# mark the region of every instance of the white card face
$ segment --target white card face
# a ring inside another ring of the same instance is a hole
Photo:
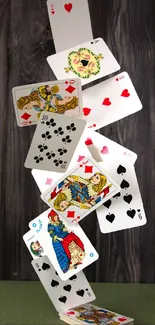
[[[92,87],[87,89],[82,92],[83,96],[83,110],[84,118],[87,122],[87,127],[91,128],[95,130],[101,128],[105,126],[121,119],[138,111],[142,109],[142,104],[138,96],[130,78],[127,72],[123,72],[118,75],[100,83]]]
[[[24,233],[23,239],[30,253],[33,258],[34,259],[38,259],[36,258],[41,257],[45,255],[44,252],[44,251],[43,247],[42,247],[40,242],[39,242],[37,237],[35,233],[31,230],[29,230],[25,235]]]
[[[40,117],[40,115],[43,111],[47,111],[59,114],[64,114],[68,116],[72,116],[79,117],[83,115],[82,110],[82,95],[81,84],[80,80],[76,78],[72,80],[68,79],[56,81],[51,81],[33,84],[15,87],[12,90],[15,112],[18,126],[22,127],[37,124]]]
[[[76,275],[70,278],[66,282],[62,281],[52,265],[49,260],[47,256],[44,256],[32,261],[32,265],[38,276],[48,295],[53,304],[58,312],[62,312],[74,307],[81,305],[81,304],[90,302],[96,299],[96,298],[83,272],[81,271]]]
[[[98,165],[94,159],[86,157],[75,167],[59,179],[59,183],[56,183],[52,186],[45,192],[40,196],[44,201],[61,216],[67,220],[71,222],[78,222],[89,214],[102,204],[119,192],[120,188],[116,182],[102,169]]]
[[[71,78],[80,77],[82,85],[84,85],[101,78],[114,72],[119,70],[120,66],[107,46],[105,42],[100,38],[95,39],[90,42],[84,43],[53,55],[49,56],[47,60],[57,79],[67,78],[65,77]]]
[[[99,164],[105,167],[107,166],[107,170],[109,170],[111,174],[116,180],[120,186],[121,192],[119,193],[111,199],[106,202],[96,210],[100,227],[101,233],[108,233],[120,230],[132,228],[142,226],[147,222],[142,200],[137,180],[134,167],[125,161],[120,163],[114,160],[110,160]]]
[[[51,171],[58,172],[62,173],[66,171],[70,163],[77,146],[85,127],[85,121],[83,120],[49,112],[43,112],[40,117],[30,148],[25,162],[25,167]]]
[[[93,39],[91,24],[88,4],[88,0],[72,0],[69,4],[64,0],[48,0],[47,3],[49,17],[53,38],[55,46],[56,52],[59,52],[75,46],[82,43],[90,41]]]
[[[68,279],[98,259],[98,254],[83,231],[81,227],[77,224],[70,223],[62,217],[57,214],[54,210],[49,209],[43,213],[29,223],[29,228],[34,230],[37,235],[38,240],[43,248],[45,253],[48,257],[50,261],[62,280],[64,281]]]
[[[124,160],[126,159],[132,163],[130,164],[134,164],[137,159],[137,154],[131,151],[106,137],[99,133],[89,129],[87,129],[84,133],[84,141],[92,156],[96,161],[100,162],[108,158],[110,154],[111,158],[113,156]]]

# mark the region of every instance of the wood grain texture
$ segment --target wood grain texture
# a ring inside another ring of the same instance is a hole
[[[136,164],[137,175],[146,212],[148,221],[147,225],[143,227],[105,235],[100,233],[95,212],[80,223],[99,253],[100,259],[84,271],[90,281],[121,282],[155,282],[155,201],[154,197],[155,189],[155,59],[155,0],[146,1],[142,0],[131,1],[123,0],[89,0],[90,11],[94,37],[103,37],[119,62],[123,70],[129,73],[143,104],[143,110],[137,113],[100,130],[102,134],[134,151],[139,155]],[[31,175],[30,170],[24,168],[24,163],[34,131],[36,127],[19,128],[16,124],[11,91],[13,86],[56,79],[46,61],[46,57],[55,51],[52,38],[45,0],[0,0],[0,279],[7,280],[24,280],[37,279],[30,264],[31,258],[22,240],[22,236],[28,229],[28,222],[37,215],[45,210],[47,206],[41,201],[39,191]]]

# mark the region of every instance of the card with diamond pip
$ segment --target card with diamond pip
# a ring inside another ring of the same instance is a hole
[[[85,128],[86,122],[80,119],[62,115],[49,112],[42,112],[27,156],[25,163],[26,168],[32,168],[63,173],[66,171],[78,144],[79,141]]]
[[[68,172],[57,182],[51,187],[41,195],[41,198],[61,216],[71,222],[77,222],[81,220],[102,204],[119,192],[121,188],[117,184],[107,173],[104,169],[100,168],[94,159],[87,157],[78,164],[78,165]]]
[[[13,99],[16,117],[18,126],[22,127],[37,124],[40,117],[41,112],[48,111],[59,114],[64,114],[68,116],[73,116],[78,117],[82,115],[82,106],[81,83],[79,79],[68,79],[66,80],[52,81],[33,84],[15,87],[12,89]]]

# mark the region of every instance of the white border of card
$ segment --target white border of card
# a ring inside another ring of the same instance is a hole
[[[40,197],[54,210],[61,216],[67,220],[71,222],[77,222],[81,220],[93,211],[97,209],[100,205],[115,195],[120,191],[120,187],[118,185],[107,173],[104,169],[100,168],[94,159],[90,157],[86,157],[77,165],[73,169],[69,171],[60,178],[55,184],[47,189]],[[82,183],[83,190],[79,189],[80,183]],[[94,180],[94,176],[98,178]],[[61,199],[59,199],[61,193]],[[62,196],[65,198],[62,200]]]
[[[93,81],[101,78],[119,70],[120,66],[116,60],[108,47],[102,38],[98,38],[89,42],[81,44],[77,46],[61,52],[55,54],[47,57],[47,60],[57,79],[64,79],[68,76],[70,78],[74,78],[78,76],[81,80],[81,84],[85,85]]]

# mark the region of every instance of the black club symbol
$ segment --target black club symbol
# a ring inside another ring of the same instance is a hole
[[[42,139],[43,137],[46,141],[46,139],[51,139],[51,136],[49,131],[48,131],[44,134],[42,134]]]
[[[51,152],[47,152],[46,155],[48,159],[50,159],[54,157],[55,157],[55,152],[54,154],[51,150]]]
[[[48,149],[48,148],[44,143],[43,145],[39,145],[38,148],[39,150],[40,148],[40,152],[44,152],[43,151]]]
[[[66,137],[62,139],[62,142],[66,143],[70,143],[72,140],[71,141],[70,136],[66,136]]]
[[[58,135],[63,135],[64,133],[64,132],[60,126],[58,129],[54,131],[55,135],[56,133],[58,137]]]
[[[42,158],[39,154],[39,156],[35,156],[34,159],[36,162],[36,163],[40,163],[38,162],[43,161],[43,156]]]
[[[74,131],[76,131],[76,128],[74,123],[71,123],[69,127],[68,125],[66,128],[69,132]]]
[[[52,162],[54,162],[55,166],[59,166],[59,165],[63,164],[63,161],[60,159],[56,159]]]
[[[63,146],[63,148],[58,149],[59,155],[61,156],[66,153],[67,153],[67,148],[66,150]]]
[[[54,121],[53,117],[52,119],[51,119],[48,121],[46,123],[47,126],[52,126],[53,128],[56,124]]]

